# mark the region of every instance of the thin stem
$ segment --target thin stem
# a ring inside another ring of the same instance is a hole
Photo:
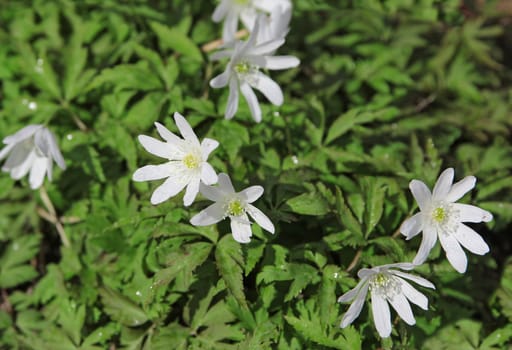
[[[56,214],[56,211],[43,185],[40,188],[40,195],[41,199],[45,206],[47,210],[47,212],[41,209],[37,210],[39,215],[44,219],[54,224],[61,240],[62,244],[66,247],[70,247],[70,242],[66,234],[63,226]]]
[[[201,48],[203,52],[208,53],[218,48],[224,44],[224,42],[222,39],[218,39],[205,44],[201,47]],[[240,39],[249,34],[248,30],[246,29],[242,29],[235,33],[235,37],[236,39]]]
[[[353,259],[349,265],[346,270],[346,272],[350,272],[357,264],[362,254],[362,249],[359,249],[356,253]]]

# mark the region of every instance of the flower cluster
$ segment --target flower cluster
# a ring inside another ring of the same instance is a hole
[[[338,302],[353,302],[341,320],[341,328],[345,327],[354,321],[360,313],[367,294],[370,289],[373,319],[380,337],[388,337],[391,332],[390,312],[388,302],[393,307],[401,318],[410,326],[416,323],[410,306],[409,301],[427,311],[428,301],[426,297],[411,286],[405,279],[412,281],[424,287],[435,289],[432,283],[422,278],[394,269],[411,270],[425,262],[438,237],[450,263],[458,272],[465,273],[467,266],[467,259],[461,245],[473,253],[482,255],[488,252],[489,248],[481,236],[462,222],[489,222],[492,218],[492,214],[475,206],[455,202],[461,198],[475,186],[476,180],[475,176],[468,176],[453,185],[454,172],[453,168],[448,168],[441,173],[435,185],[432,193],[424,183],[418,180],[411,180],[409,187],[421,211],[403,222],[400,228],[401,233],[410,239],[423,231],[423,238],[416,256],[411,263],[400,263],[380,266],[369,269],[363,268],[357,273],[360,280],[356,287],[340,297]]]
[[[199,192],[206,198],[215,202],[195,216],[190,221],[193,225],[200,226],[212,225],[228,217],[230,218],[232,233],[235,240],[241,243],[248,243],[252,235],[251,224],[248,218],[247,213],[263,228],[274,234],[274,226],[266,215],[250,203],[254,202],[263,194],[264,190],[262,186],[253,186],[236,193],[228,175],[223,173],[217,175],[214,169],[207,161],[210,153],[216,149],[219,144],[216,140],[205,138],[200,142],[190,125],[182,115],[176,112],[173,117],[183,139],[179,137],[160,124],[155,123],[158,133],[165,142],[145,135],[139,135],[139,141],[147,151],[159,157],[167,159],[165,163],[157,165],[148,165],[138,169],[133,175],[133,181],[145,181],[166,179],[153,193],[151,197],[151,203],[155,205],[163,202],[179,193],[186,188],[183,200],[185,206],[191,205]],[[218,183],[218,186],[211,186]]]
[[[242,1],[224,0],[218,6],[213,16],[214,20],[219,21],[225,18],[223,38],[225,42],[224,49],[211,55],[211,60],[217,60],[229,58],[225,71],[211,80],[209,85],[213,88],[221,88],[229,85],[229,95],[224,118],[232,119],[238,109],[240,92],[243,96],[249,107],[253,119],[257,122],[262,121],[262,114],[257,97],[253,89],[260,91],[273,105],[280,106],[284,100],[283,93],[279,85],[261,71],[262,69],[273,70],[281,70],[296,67],[301,63],[295,56],[274,56],[275,51],[284,44],[291,15],[291,4],[287,1]],[[234,35],[238,21],[239,16],[251,33],[247,41],[234,40]]]

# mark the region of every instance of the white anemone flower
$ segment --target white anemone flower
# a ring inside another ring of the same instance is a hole
[[[423,231],[423,236],[421,244],[413,263],[420,264],[425,261],[436,242],[438,237],[450,263],[459,273],[465,273],[467,266],[467,258],[462,246],[474,254],[483,255],[489,251],[489,247],[479,234],[462,222],[471,222],[475,223],[492,221],[493,217],[491,213],[472,205],[455,203],[475,186],[476,180],[475,176],[468,176],[453,185],[454,172],[453,168],[448,168],[441,173],[435,185],[432,194],[423,181],[412,180],[409,185],[411,191],[418,204],[420,211],[404,222],[401,226],[400,231],[408,240]]]
[[[183,200],[185,206],[189,206],[194,200],[199,190],[200,182],[211,185],[217,182],[217,174],[207,160],[211,152],[218,147],[219,143],[215,140],[206,138],[200,143],[192,128],[183,116],[176,112],[174,115],[174,119],[183,139],[178,137],[158,122],[154,122],[158,132],[165,142],[145,135],[139,135],[138,140],[147,151],[159,157],[167,159],[166,163],[155,165],[148,165],[136,170],[133,176],[133,181],[148,181],[167,178],[153,193],[151,197],[151,203],[155,205],[163,202],[179,193],[186,187],[186,191]]]
[[[274,233],[274,226],[268,217],[261,211],[250,203],[254,202],[263,194],[264,190],[262,186],[252,186],[236,193],[228,175],[221,172],[218,178],[218,187],[201,185],[200,190],[202,195],[215,202],[194,216],[190,221],[192,225],[199,226],[205,226],[214,224],[229,216],[231,222],[231,228],[234,239],[241,243],[248,243],[252,234],[251,225],[247,213],[251,216],[259,226],[271,233]]]
[[[428,301],[427,297],[415,289],[407,280],[412,281],[424,287],[435,289],[435,286],[429,281],[423,278],[393,268],[397,268],[403,270],[412,270],[416,265],[409,263],[396,263],[374,267],[370,269],[364,268],[358,271],[358,276],[361,280],[356,287],[339,297],[338,302],[352,302],[352,303],[342,319],[340,327],[345,328],[350,324],[359,316],[369,290],[371,295],[371,305],[373,318],[375,326],[380,336],[384,338],[388,337],[392,330],[389,303],[395,310],[403,321],[410,325],[414,325],[416,322],[410,305],[410,301],[426,311],[428,308]]]
[[[293,56],[274,56],[273,54],[277,48],[284,44],[284,38],[269,41],[260,44],[256,44],[260,26],[257,21],[255,30],[247,41],[237,41],[232,48],[228,48],[212,55],[210,59],[215,60],[230,57],[230,61],[225,71],[211,80],[209,85],[213,88],[222,88],[229,84],[229,96],[225,114],[226,119],[231,119],[238,109],[239,93],[240,91],[248,103],[253,119],[257,122],[261,122],[262,114],[256,95],[252,88],[259,90],[272,104],[279,106],[283,104],[284,99],[282,91],[278,84],[273,80],[261,72],[260,69],[279,70],[291,68],[298,66],[300,62],[299,59]]]
[[[4,138],[3,142],[6,146],[0,151],[0,161],[9,155],[1,170],[5,172],[9,172],[11,177],[16,180],[20,179],[30,172],[29,179],[29,184],[32,189],[38,189],[43,183],[46,174],[49,180],[52,181],[53,165],[54,160],[61,169],[66,169],[65,162],[59,149],[54,134],[48,129],[42,125],[35,124],[26,126],[14,134]]]
[[[290,0],[221,0],[220,4],[216,8],[212,16],[213,22],[220,22],[224,20],[222,39],[226,43],[234,40],[236,31],[237,31],[239,18],[247,30],[252,31],[259,13],[272,14],[274,10],[278,7],[291,10],[292,5]]]

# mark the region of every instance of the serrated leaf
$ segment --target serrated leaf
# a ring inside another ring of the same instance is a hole
[[[242,307],[248,307],[244,291],[243,280],[243,271],[242,267],[244,263],[242,252],[239,243],[235,241],[231,235],[226,235],[221,238],[217,244],[215,252],[215,259],[217,263],[217,267],[221,276],[224,280],[228,289]]]
[[[349,230],[353,233],[363,238],[363,234],[361,225],[346,204],[345,200],[342,194],[340,189],[336,186],[336,202],[337,212],[340,220],[343,225]]]
[[[176,28],[170,28],[157,22],[150,22],[150,26],[157,36],[159,40],[160,46],[165,49],[165,48],[169,48],[186,56],[188,56],[196,60],[200,61],[204,60],[201,52],[195,43],[180,30]]]
[[[337,349],[344,350],[356,350],[353,348],[351,348],[349,343],[342,338],[333,339],[324,334],[319,322],[315,322],[311,320],[300,319],[289,315],[285,315],[284,317],[287,322],[298,332],[307,339],[321,345]]]
[[[327,214],[330,210],[329,204],[323,196],[319,193],[315,192],[301,194],[288,200],[287,200],[286,204],[290,207],[292,211],[298,214],[306,215],[319,216]]]
[[[103,287],[98,290],[104,307],[104,311],[114,320],[124,325],[131,327],[140,326],[148,320],[146,313],[135,303],[120,293],[107,287]]]

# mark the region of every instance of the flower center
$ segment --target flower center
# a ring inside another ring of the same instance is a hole
[[[439,223],[443,222],[445,220],[446,216],[446,212],[444,208],[440,207],[436,208],[435,208],[432,214],[433,219]]]
[[[243,80],[248,82],[251,83],[256,83],[256,78],[253,74],[259,71],[259,70],[258,66],[250,64],[249,62],[243,61],[238,63],[234,66],[234,69],[239,79],[239,80]]]
[[[185,166],[189,169],[195,169],[199,166],[200,162],[200,159],[194,154],[190,153],[186,155],[185,155],[182,160]]]
[[[227,212],[229,216],[238,216],[242,215],[245,209],[243,204],[242,204],[240,200],[236,199],[232,199],[228,204]]]
[[[442,202],[434,203],[433,208],[430,215],[431,219],[431,224],[437,228],[439,233],[447,234],[454,233],[458,229],[459,217],[459,212],[449,203]]]
[[[396,295],[400,293],[401,289],[401,284],[399,280],[387,274],[381,273],[377,273],[370,281],[370,288],[375,291],[379,294],[388,298],[392,298]]]
[[[235,4],[240,5],[249,5],[247,4],[251,1],[249,0],[234,0]]]

